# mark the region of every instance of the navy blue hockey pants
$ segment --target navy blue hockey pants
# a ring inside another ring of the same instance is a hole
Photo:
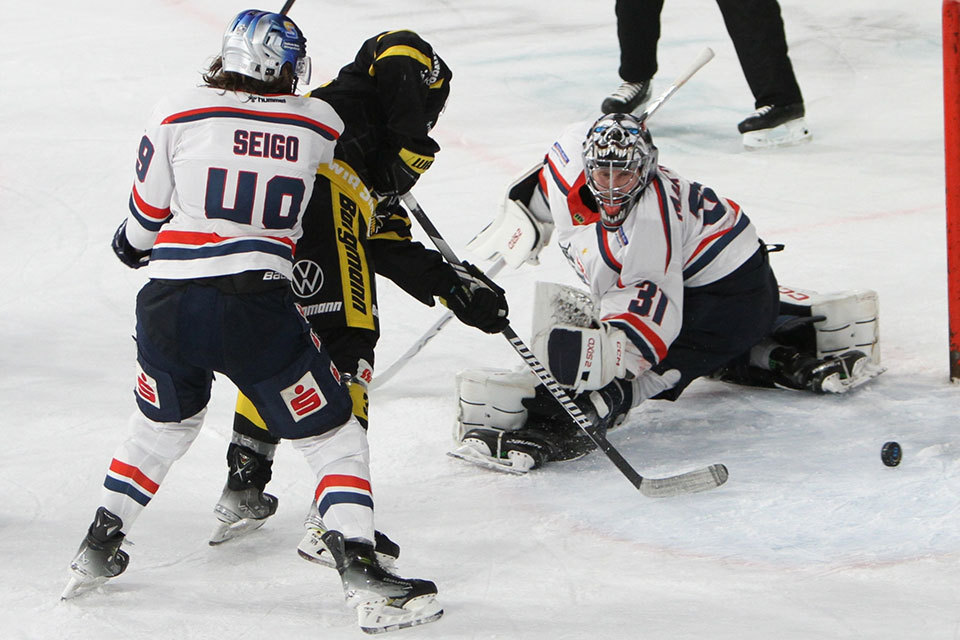
[[[345,423],[351,417],[352,401],[337,371],[293,303],[288,284],[280,280],[275,287],[244,293],[231,289],[231,277],[185,281],[151,280],[139,292],[136,305],[138,362],[141,369],[135,394],[139,408],[147,418],[160,422],[179,422],[198,413],[209,401],[214,371],[223,373],[252,401],[275,437],[296,439],[320,434]]]

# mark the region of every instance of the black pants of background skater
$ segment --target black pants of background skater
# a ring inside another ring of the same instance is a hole
[[[717,0],[727,30],[735,47],[743,72],[755,100],[755,106],[796,104],[804,102],[788,55],[783,21],[778,0]],[[639,82],[651,79],[657,71],[657,46],[660,35],[660,15],[664,0],[616,0],[617,29],[621,55],[619,74],[624,81]]]

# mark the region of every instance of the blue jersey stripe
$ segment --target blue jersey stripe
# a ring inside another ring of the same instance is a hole
[[[173,124],[179,124],[198,121],[211,118],[232,118],[286,125],[298,126],[314,132],[331,141],[336,140],[336,136],[328,129],[313,121],[293,118],[268,113],[239,111],[230,109],[218,110],[213,109],[194,112],[188,112],[167,118],[164,123]]]
[[[126,495],[134,500],[142,506],[146,506],[152,498],[140,491],[130,484],[116,479],[111,476],[107,476],[104,481],[104,487],[111,491]]]
[[[145,216],[137,209],[132,193],[129,200],[129,208],[133,216],[142,228],[152,232],[158,232],[163,225],[165,224],[166,220],[160,221]]]
[[[215,257],[245,253],[268,253],[292,261],[292,250],[287,246],[255,239],[249,239],[240,241],[214,245],[207,245],[195,247],[189,247],[157,245],[153,248],[151,255],[151,262],[159,260],[188,260]]]
[[[684,279],[687,280],[699,272],[704,268],[725,248],[741,233],[749,227],[750,222],[746,214],[741,214],[740,220],[731,230],[719,238],[691,264],[684,269],[683,274]]]
[[[369,495],[350,492],[327,492],[317,506],[321,517],[325,515],[328,509],[337,504],[355,504],[368,507],[373,509],[374,505],[372,498]]]

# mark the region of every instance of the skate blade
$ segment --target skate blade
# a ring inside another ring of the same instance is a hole
[[[884,373],[886,369],[871,362],[867,362],[863,364],[856,366],[853,373],[848,378],[842,379],[839,374],[834,374],[824,379],[821,387],[824,393],[839,394],[846,393],[862,385],[872,379]]]
[[[218,545],[230,540],[236,539],[260,528],[266,522],[266,518],[262,519],[243,518],[234,523],[226,523],[220,522],[214,530],[209,539],[209,545],[214,546]]]
[[[60,596],[61,601],[70,599],[88,592],[104,584],[110,578],[106,577],[89,578],[72,575],[66,587]]]
[[[803,118],[798,118],[772,128],[748,132],[743,134],[743,147],[748,150],[758,150],[768,148],[793,146],[812,141],[812,136]]]
[[[484,455],[472,447],[465,445],[447,453],[448,456],[485,468],[515,475],[525,475],[530,468],[524,465],[515,466],[515,461],[520,462],[518,459],[513,458],[505,460]],[[516,452],[508,452],[509,455]]]
[[[358,607],[358,620],[361,630],[368,634],[376,634],[408,628],[425,624],[438,620],[443,614],[443,609],[432,594],[412,599],[402,608],[379,604],[365,604]]]

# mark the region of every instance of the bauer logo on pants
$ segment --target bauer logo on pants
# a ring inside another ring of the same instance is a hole
[[[139,398],[158,409],[160,409],[160,403],[156,380],[145,373],[137,362],[137,377],[135,393]]]
[[[295,423],[323,408],[327,402],[314,378],[309,370],[302,378],[288,388],[279,391]]]

